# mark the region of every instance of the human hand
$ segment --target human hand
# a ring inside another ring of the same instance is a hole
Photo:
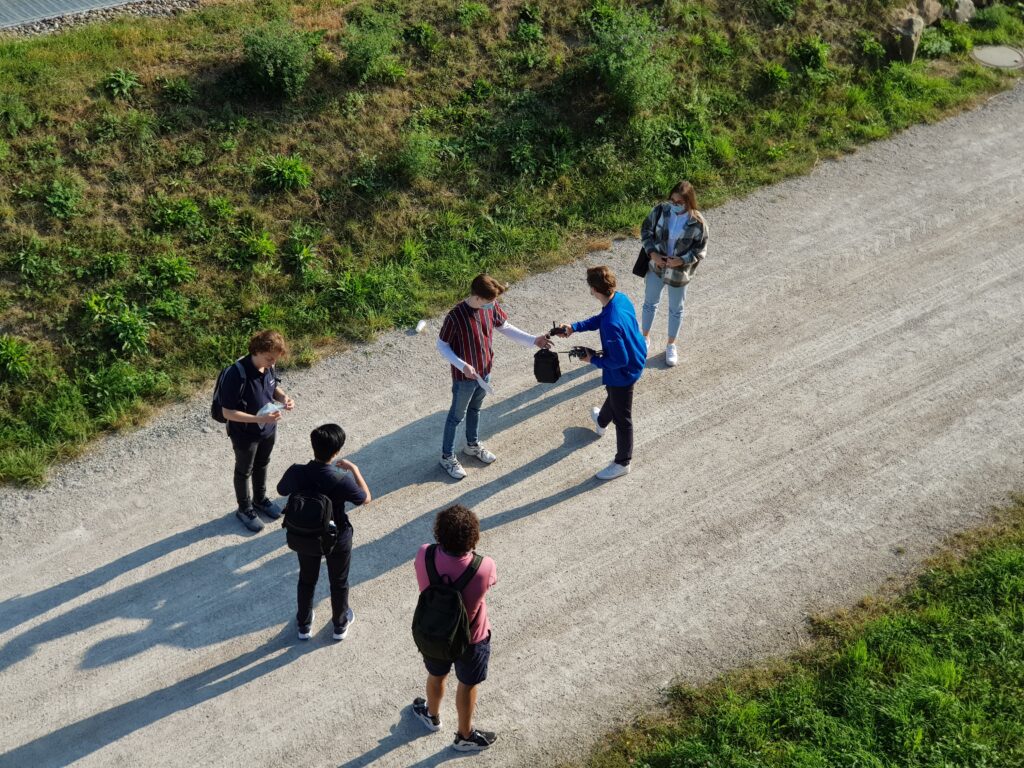
[[[354,463],[346,459],[340,459],[335,462],[335,466],[341,469],[349,472],[353,472],[358,469]]]
[[[286,394],[284,398],[284,403],[285,409],[291,411],[294,407],[294,400],[288,396]]]
[[[664,260],[668,267],[675,268],[682,267],[685,263],[682,258],[673,257]]]
[[[579,358],[584,364],[589,364],[593,358],[589,351],[584,351]]]
[[[463,370],[464,375],[470,379],[474,379],[478,378],[478,374],[475,368],[471,365],[467,363],[464,367]]]
[[[664,269],[667,265],[667,259],[662,255],[656,252],[652,255],[651,260],[655,267],[659,269]]]
[[[539,335],[534,340],[534,345],[542,349],[550,349],[553,347],[553,343],[547,335]]]
[[[276,411],[262,416],[255,416],[256,423],[261,424],[269,424],[277,422],[281,419],[281,415],[280,411]]]
[[[559,332],[560,333],[556,334],[562,337],[567,338],[573,334],[574,332],[570,324],[562,324],[557,327]]]

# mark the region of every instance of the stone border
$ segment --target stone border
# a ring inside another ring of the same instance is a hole
[[[123,5],[98,9],[40,20],[0,29],[0,39],[7,37],[24,37],[54,33],[65,29],[126,16],[143,17],[168,17],[199,8],[202,0],[138,0],[134,2],[129,0]]]

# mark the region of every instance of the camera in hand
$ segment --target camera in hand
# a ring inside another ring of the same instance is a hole
[[[600,357],[602,353],[588,347],[575,346],[567,353],[570,359],[576,358],[577,359],[581,359],[585,356],[589,355],[591,357]]]

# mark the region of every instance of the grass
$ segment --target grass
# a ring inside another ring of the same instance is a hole
[[[123,19],[32,39],[0,39],[0,333],[15,340],[32,363],[15,376],[0,358],[0,481],[42,483],[48,464],[77,452],[98,432],[140,420],[148,407],[208,385],[217,369],[235,357],[253,329],[271,325],[285,332],[303,363],[337,342],[360,340],[445,307],[481,269],[512,279],[572,257],[589,237],[634,230],[651,203],[680,178],[690,178],[706,208],[920,121],[935,120],[1011,83],[1012,76],[978,68],[966,56],[975,41],[1024,41],[1024,23],[1019,6],[988,8],[970,28],[946,24],[929,41],[931,59],[908,65],[886,63],[880,36],[891,0],[845,3],[838,0],[655,0],[642,6],[602,0],[550,0],[502,5],[424,0],[344,3],[339,0],[226,0],[173,19]]]
[[[996,526],[957,538],[950,550],[933,562],[900,597],[864,601],[857,610],[815,623],[819,639],[814,649],[786,662],[732,675],[702,688],[676,687],[669,691],[664,712],[610,738],[585,764],[590,768],[662,768],[772,766],[960,766],[1015,767],[1024,764],[1024,498],[1000,513]]]

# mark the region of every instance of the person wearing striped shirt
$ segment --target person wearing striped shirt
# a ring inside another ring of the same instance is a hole
[[[466,420],[466,446],[463,452],[487,464],[497,459],[479,440],[479,412],[490,385],[491,368],[494,356],[492,342],[495,329],[511,340],[528,347],[549,348],[553,345],[547,335],[534,336],[512,326],[504,309],[495,302],[507,288],[488,274],[480,274],[472,280],[470,296],[450,310],[442,325],[437,343],[438,352],[449,362],[453,381],[451,405],[444,429],[440,464],[451,477],[460,480],[467,475],[454,450],[456,431],[461,421]]]

